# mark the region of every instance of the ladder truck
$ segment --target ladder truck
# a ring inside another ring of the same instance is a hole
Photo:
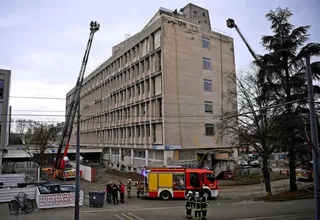
[[[231,29],[234,28],[235,28],[237,32],[245,44],[250,53],[257,62],[258,58],[256,54],[247,41],[236,24],[234,20],[235,19],[228,18],[226,22],[227,23],[227,27]]]
[[[301,167],[296,169],[296,177],[299,181],[299,179],[313,180],[314,177],[313,164],[312,160],[311,162],[303,164]],[[235,19],[228,18],[226,22],[228,28],[233,29],[231,28],[235,28],[237,32],[247,47],[249,51],[255,60],[258,61],[258,58],[256,54],[248,43],[247,41],[236,24],[234,20]],[[289,170],[286,170],[287,175],[289,175]],[[310,144],[311,142],[311,140],[307,140],[309,141]]]
[[[90,26],[90,33],[89,38],[85,52],[82,62],[80,70],[72,96],[71,100],[67,109],[67,115],[65,124],[60,141],[59,142],[58,148],[54,162],[53,167],[53,177],[60,179],[75,179],[76,175],[75,169],[70,165],[67,155],[68,150],[74,122],[78,106],[80,102],[80,93],[83,82],[85,72],[88,60],[93,39],[94,35],[100,28],[100,24],[95,21],[91,21]],[[61,155],[63,146],[65,146],[63,156]]]

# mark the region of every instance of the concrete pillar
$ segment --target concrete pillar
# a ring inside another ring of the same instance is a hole
[[[119,156],[118,154],[119,158],[119,163],[121,163],[122,155],[122,150],[123,149],[119,148]]]
[[[130,159],[131,159],[130,163],[133,165],[134,154],[134,150],[135,149],[131,148],[131,155]]]
[[[146,149],[145,152],[145,166],[148,166],[148,161],[149,157],[148,153],[149,153],[148,149]]]
[[[112,160],[112,148],[110,146],[109,151],[109,159],[111,163]]]

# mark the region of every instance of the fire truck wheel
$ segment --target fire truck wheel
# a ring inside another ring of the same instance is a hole
[[[171,196],[170,192],[165,190],[166,191],[162,191],[160,195],[160,197],[164,200],[168,200],[172,197]]]

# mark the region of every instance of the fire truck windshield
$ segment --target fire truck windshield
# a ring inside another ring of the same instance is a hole
[[[210,182],[214,182],[215,180],[215,175],[212,173],[206,173],[206,179],[210,181]]]

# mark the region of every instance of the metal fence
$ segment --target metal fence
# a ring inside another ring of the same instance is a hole
[[[36,199],[36,187],[32,186],[31,187],[23,188],[14,188],[4,189],[0,189],[0,203],[4,202],[8,202],[14,199],[14,197],[18,195],[18,193],[24,193],[28,195],[28,198],[33,200]]]
[[[22,182],[30,182],[37,181],[38,179],[38,165],[34,162],[30,161],[28,162],[12,162],[3,164],[3,168],[2,173],[5,174],[25,174],[25,181]]]
[[[24,174],[0,174],[0,182],[3,183],[3,187],[16,187],[18,183],[24,183],[26,178],[26,175]]]

